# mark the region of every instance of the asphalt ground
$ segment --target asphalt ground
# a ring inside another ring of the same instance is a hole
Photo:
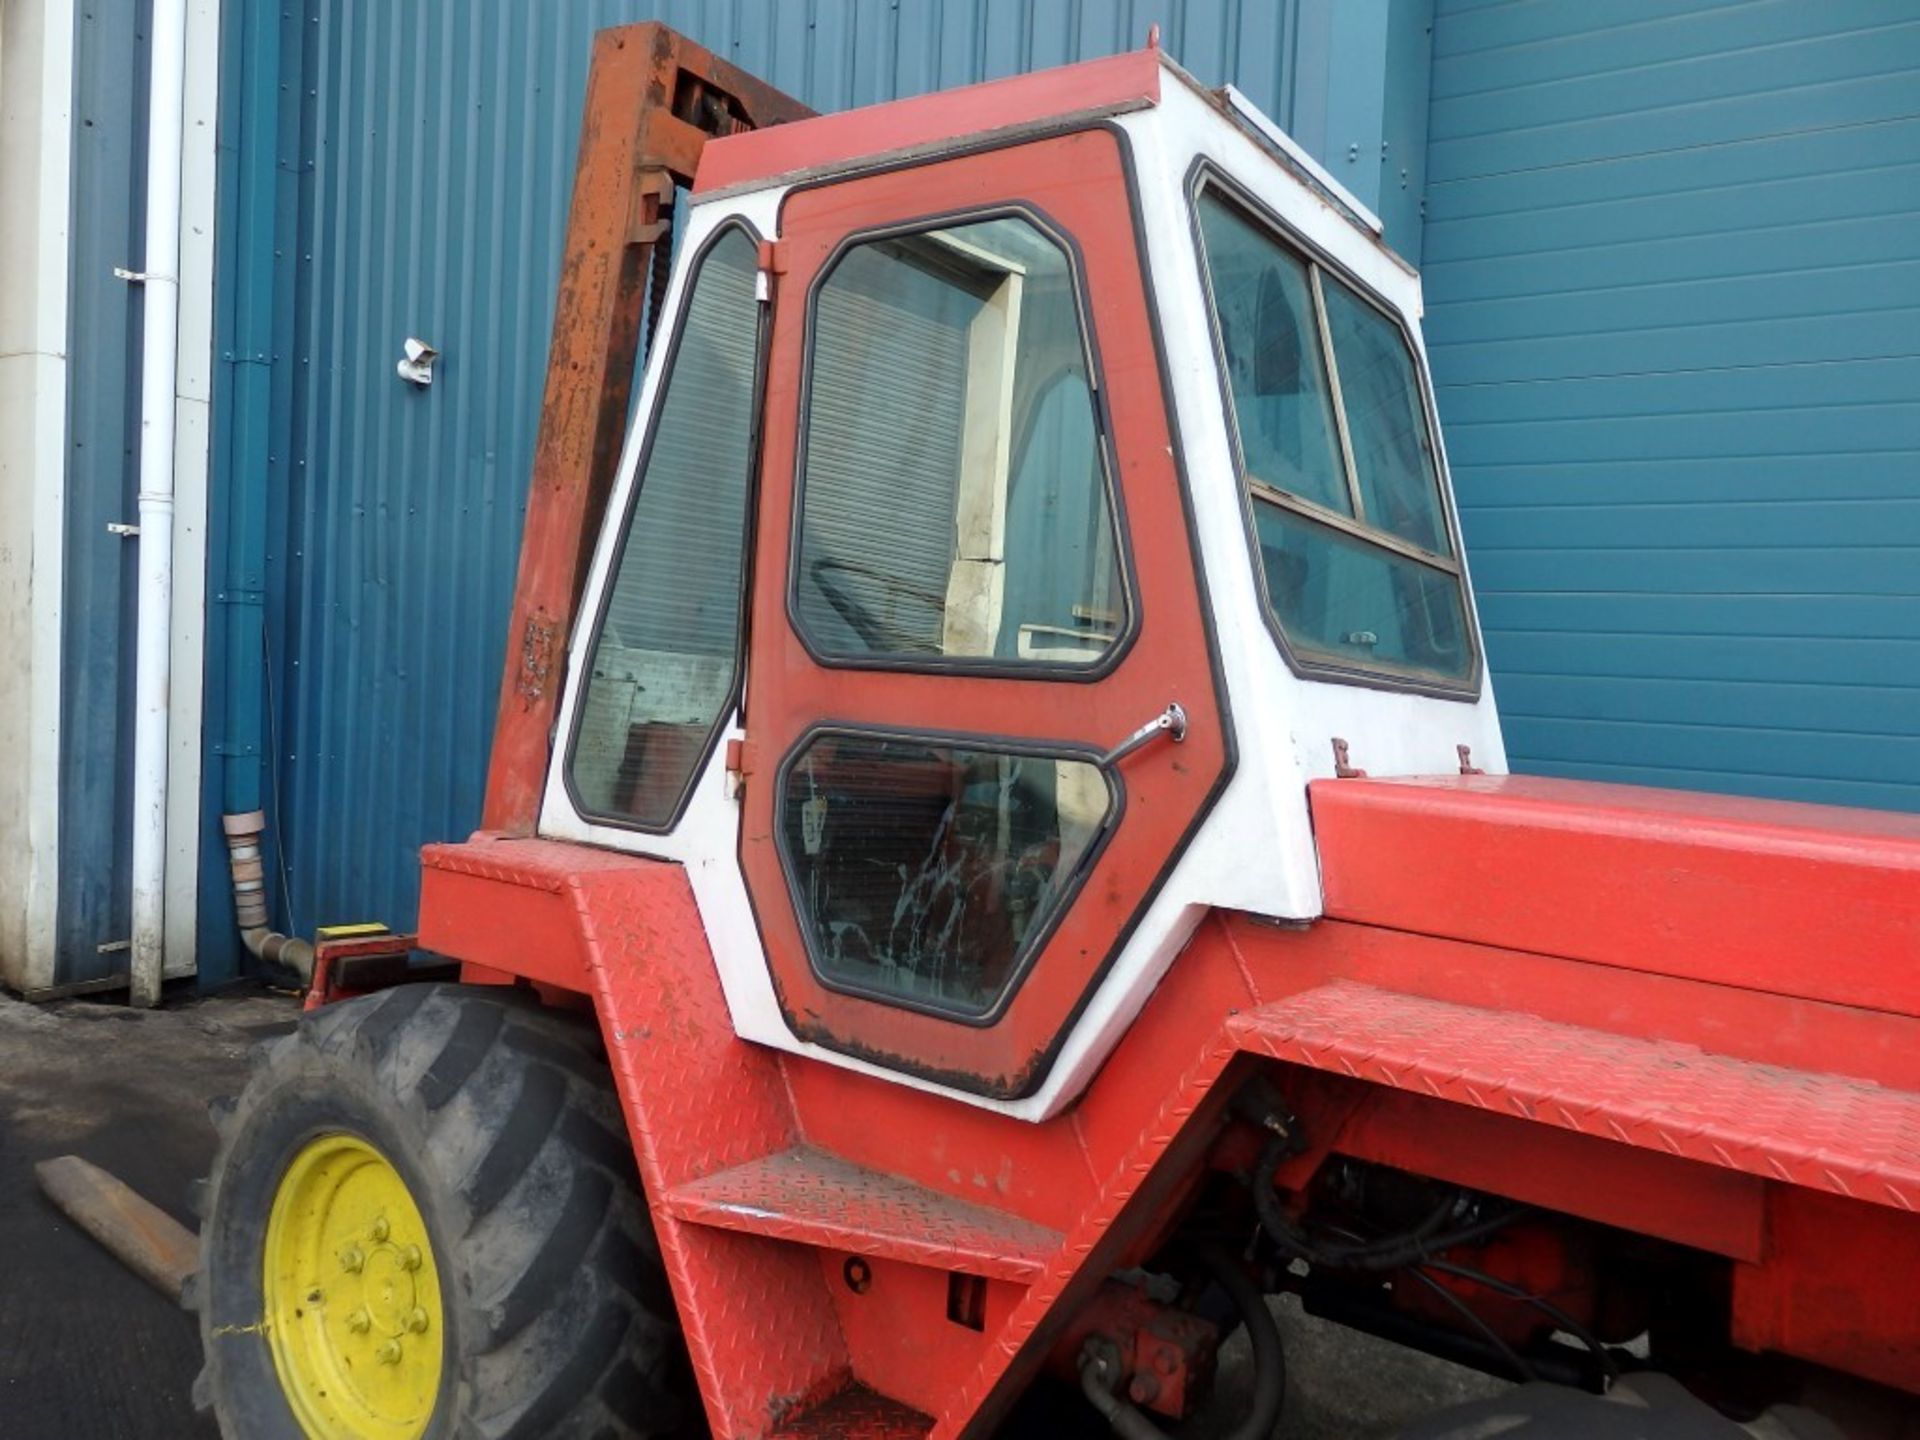
[[[14,1440],[188,1440],[216,1432],[190,1405],[190,1386],[199,1366],[199,1341],[193,1318],[132,1274],[50,1205],[36,1189],[32,1166],[41,1159],[70,1152],[101,1166],[189,1226],[188,1185],[208,1170],[216,1144],[205,1110],[210,1097],[235,1092],[245,1080],[250,1052],[264,1038],[292,1027],[298,1009],[291,999],[257,993],[142,1012],[114,1002],[73,1000],[37,1007],[0,997],[0,1437]]]
[[[110,1000],[70,1000],[36,1008],[0,995],[0,1440],[199,1440],[216,1432],[192,1407],[189,1388],[201,1362],[194,1320],[122,1266],[39,1195],[31,1169],[36,1161],[69,1152],[100,1165],[191,1227],[187,1187],[210,1166],[216,1140],[205,1113],[208,1100],[240,1089],[255,1045],[292,1027],[299,1012],[292,998],[256,990],[206,998],[173,997],[159,1010],[141,1012]],[[1373,1440],[1442,1405],[1497,1392],[1502,1387],[1483,1376],[1310,1319],[1289,1302],[1278,1305],[1291,1379],[1279,1435],[1286,1440]],[[1252,1382],[1242,1335],[1224,1350],[1215,1413],[1231,1417]],[[1053,1435],[1103,1435],[1100,1424],[1069,1406]],[[1219,1427],[1201,1423],[1184,1430],[1191,1440]]]

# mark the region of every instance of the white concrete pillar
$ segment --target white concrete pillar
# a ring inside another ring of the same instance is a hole
[[[69,210],[75,17],[73,0],[0,0],[0,663],[7,671],[0,679],[0,983],[27,992],[53,983],[59,816],[58,773],[66,436]]]

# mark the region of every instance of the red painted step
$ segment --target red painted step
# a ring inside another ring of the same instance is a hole
[[[1920,1095],[1843,1077],[1750,1062],[1674,1042],[1650,1040],[1340,981],[1245,1013],[1227,1026],[1239,1048],[1312,1067],[1901,1210],[1920,1210]]]
[[[1021,1283],[1030,1283],[1060,1247],[1061,1234],[1026,1220],[845,1161],[825,1151],[802,1145],[674,1187],[664,1197],[667,1213],[684,1222]]]

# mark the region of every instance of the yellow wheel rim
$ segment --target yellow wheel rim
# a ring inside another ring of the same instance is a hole
[[[294,1157],[276,1191],[268,1224],[263,1271],[265,1328],[282,1389],[303,1430],[315,1440],[416,1440],[428,1427],[441,1381],[445,1335],[440,1282],[424,1219],[397,1170],[376,1148],[354,1135],[334,1134],[313,1139]]]

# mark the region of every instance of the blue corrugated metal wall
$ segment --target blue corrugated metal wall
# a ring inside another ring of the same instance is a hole
[[[218,377],[208,684],[208,762],[201,975],[216,980],[236,965],[216,812],[264,804],[275,815],[285,878],[275,917],[298,925],[371,916],[404,926],[414,917],[419,843],[464,834],[478,817],[591,33],[604,26],[656,16],[820,109],[835,109],[1137,47],[1157,19],[1167,48],[1205,80],[1240,84],[1383,212],[1399,243],[1416,250],[1429,0],[1054,0],[584,0],[537,6],[521,0],[292,0],[227,0],[222,147],[221,371]],[[407,336],[426,338],[445,353],[431,391],[415,392],[394,375]],[[1344,86],[1336,78],[1383,64],[1391,29],[1402,77]],[[263,653],[274,689],[263,712],[246,672]]]
[[[1518,769],[1897,808],[1920,808],[1920,21],[1911,0],[1672,5],[1669,0],[1440,1],[1434,29],[1425,266],[1429,341],[1509,745]]]

